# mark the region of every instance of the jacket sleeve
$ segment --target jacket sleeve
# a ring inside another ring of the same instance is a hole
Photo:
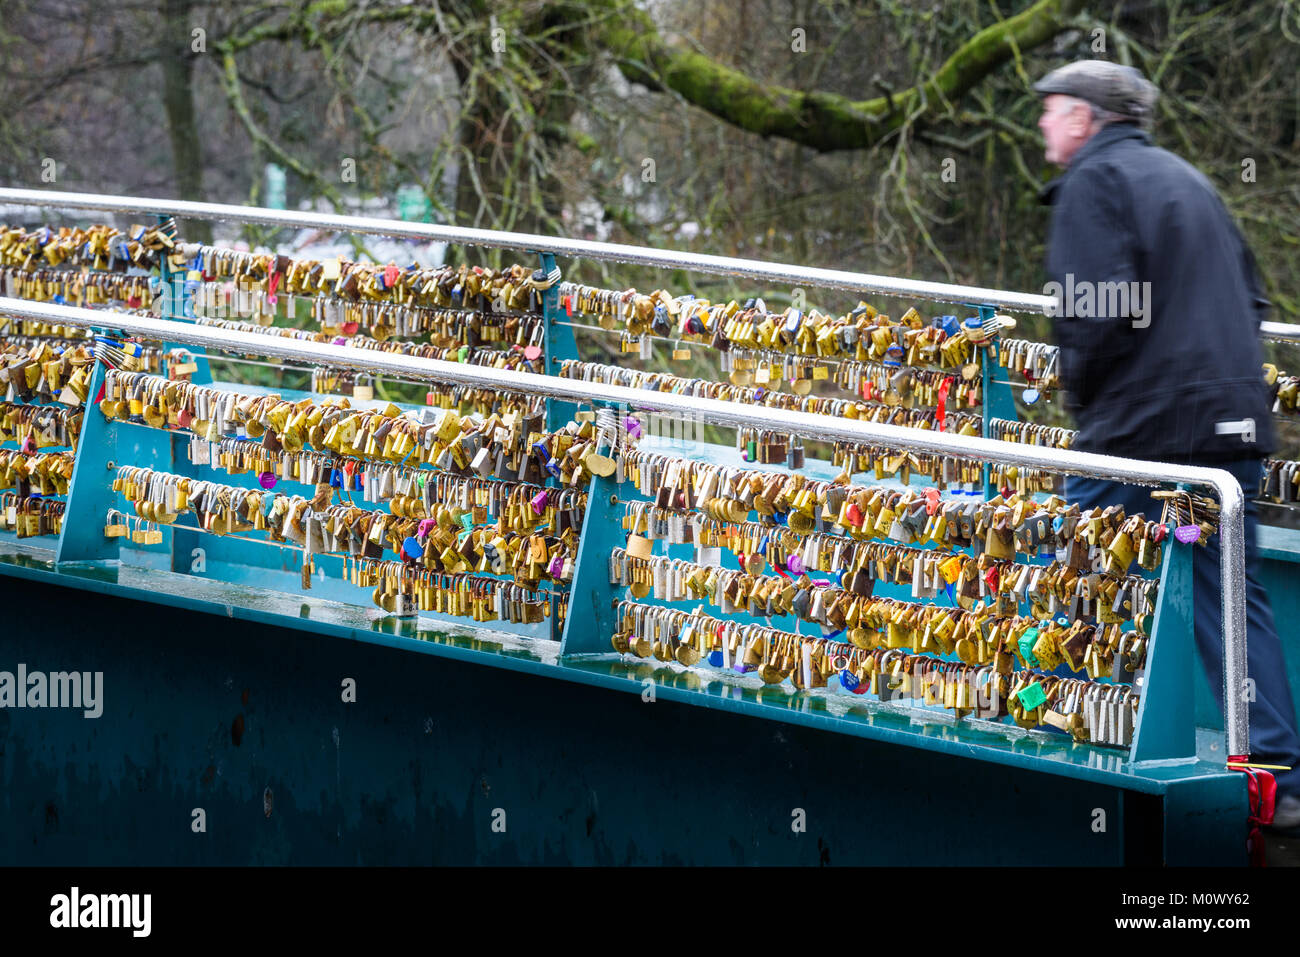
[[[1151,319],[1151,305],[1142,294],[1138,239],[1125,198],[1119,194],[1119,183],[1106,177],[1103,169],[1090,165],[1067,177],[1056,199],[1048,261],[1050,278],[1061,286],[1061,313],[1054,319],[1055,335],[1060,348],[1060,373],[1071,407],[1088,406],[1100,386],[1132,352],[1134,338]]]
[[[1252,300],[1252,305],[1257,324],[1267,319],[1268,312],[1272,304],[1266,297],[1254,255],[1240,230],[1234,222],[1233,227],[1238,242],[1240,246],[1243,264],[1243,271]],[[1230,215],[1228,222],[1232,222]]]

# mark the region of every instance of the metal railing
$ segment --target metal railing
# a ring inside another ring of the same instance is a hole
[[[762,261],[493,230],[412,223],[384,219],[166,199],[9,188],[0,188],[0,203],[60,209],[152,214],[296,228],[312,228],[528,251],[669,268],[680,268],[734,277],[810,284],[843,290],[897,296],[914,296],[934,301],[993,306],[1025,313],[1049,315],[1057,300],[1051,296],[811,267],[800,267]],[[1300,324],[1262,322],[1260,333],[1264,338],[1300,342]]]
[[[1077,451],[1052,449],[807,413],[505,370],[194,325],[183,322],[0,298],[0,314],[24,319],[109,330],[176,343],[490,389],[498,389],[582,403],[603,402],[635,409],[693,416],[717,425],[797,434],[826,441],[892,445],[912,450],[979,459],[990,463],[1038,467],[1061,473],[1140,484],[1179,483],[1214,490],[1221,504],[1221,574],[1225,653],[1224,672],[1225,722],[1229,755],[1249,754],[1246,698],[1238,692],[1246,676],[1245,494],[1233,476],[1225,470],[1143,461]]]
[[[386,219],[173,200],[20,189],[0,189],[0,203],[110,212],[133,212],[296,228],[310,228],[520,250],[674,269],[681,269],[774,282],[803,283],[851,291],[975,305],[982,304],[1027,313],[1043,313],[1054,301],[1053,297],[960,285],[912,280],[838,270],[775,263],[618,244],[481,229],[401,222]]]
[[[1284,323],[1265,321],[1260,323],[1260,335],[1264,338],[1278,341],[1295,342],[1300,342],[1300,324]]]

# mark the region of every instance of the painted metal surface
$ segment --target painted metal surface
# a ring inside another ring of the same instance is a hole
[[[1227,773],[1211,754],[1200,752],[1199,762],[1190,768],[1136,765],[1120,750],[1075,744],[1069,737],[967,719],[958,723],[943,711],[868,700],[826,689],[804,692],[762,686],[756,676],[738,677],[719,672],[691,672],[673,663],[625,659],[614,654],[561,656],[558,643],[503,636],[465,623],[450,628],[423,615],[418,619],[396,619],[373,608],[250,585],[241,585],[108,562],[54,566],[50,552],[13,546],[0,555],[0,575],[57,584],[98,595],[118,596],[171,609],[204,611],[222,618],[294,628],[415,651],[639,694],[646,676],[657,679],[661,697],[898,744],[1085,779],[1157,793],[1167,781],[1195,775]],[[511,642],[509,648],[497,645],[497,639]]]
[[[1139,711],[1132,749],[1133,760],[1167,760],[1189,758],[1196,754],[1193,686],[1192,681],[1196,648],[1193,636],[1192,558],[1189,546],[1180,544],[1171,536],[1165,546],[1161,576],[1144,678],[1140,691]]]
[[[116,430],[90,402],[83,423],[82,432],[76,452],[62,531],[57,544],[57,558],[58,562],[117,559],[119,539],[104,536],[105,517],[116,501],[116,493],[112,491],[109,463],[116,455]],[[88,393],[90,401],[100,394],[104,379],[104,365],[96,362]]]
[[[162,309],[162,318],[180,321],[193,322],[195,318],[192,306],[192,295],[187,286],[187,269],[175,269],[167,256],[159,256],[159,280],[163,287],[163,294],[159,299]],[[209,361],[201,348],[192,355],[197,369],[189,377],[195,384],[206,384],[212,381]],[[166,354],[178,344],[165,343],[163,347]],[[166,217],[160,217],[160,222],[165,221]]]
[[[617,629],[617,616],[613,606],[613,590],[609,583],[609,556],[613,548],[624,546],[625,538],[622,528],[622,508],[617,502],[618,483],[594,476],[589,486],[588,505],[580,535],[571,590],[570,613],[566,621],[562,638],[562,653],[566,655],[603,653],[612,651],[610,640]]]
[[[1150,838],[1162,835],[1161,814],[1175,795],[1180,833],[1171,850],[1200,863],[1244,863],[1224,808],[1243,780],[1208,763],[1144,768],[1034,735],[969,737],[939,723],[915,734],[909,716],[855,708],[855,734],[817,696],[705,687],[681,669],[600,659],[561,661],[554,643],[435,630],[325,601],[107,565],[57,572],[35,552],[0,555],[0,600],[36,608],[75,600],[81,609],[53,648],[38,628],[8,629],[0,638],[0,655],[34,669],[103,671],[103,715],[93,720],[66,709],[0,710],[0,735],[6,754],[0,791],[11,838],[0,849],[6,863],[327,863],[472,863],[1119,864],[1160,863]],[[986,826],[1015,808],[1015,835]],[[343,701],[344,679],[355,681],[355,702]],[[207,832],[194,832],[195,808],[202,809]],[[1106,830],[1094,830],[1098,808],[1105,812]]]
[[[544,338],[543,371],[549,375],[557,375],[561,363],[566,360],[579,358],[573,327],[560,322],[565,313],[560,304],[559,286],[557,282],[542,293],[542,303]],[[547,427],[551,430],[558,429],[572,419],[578,407],[575,402],[549,397],[546,401]],[[541,270],[549,275],[556,267],[554,256],[550,254],[541,254]]]

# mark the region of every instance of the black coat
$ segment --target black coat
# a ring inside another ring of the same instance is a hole
[[[1267,309],[1251,252],[1208,179],[1187,162],[1152,143],[1146,133],[1129,123],[1105,127],[1082,146],[1063,175],[1045,188],[1043,199],[1053,205],[1046,266],[1048,275],[1065,293],[1063,313],[1053,320],[1066,403],[1080,427],[1074,449],[1178,463],[1208,464],[1262,456],[1276,448],[1269,391],[1263,380],[1259,324]],[[1253,419],[1254,441],[1244,441],[1241,433],[1216,435],[1216,424]],[[1121,289],[1132,293],[1126,310]],[[1092,309],[1083,297],[1092,291]]]

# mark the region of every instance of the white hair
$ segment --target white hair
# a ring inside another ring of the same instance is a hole
[[[1070,110],[1079,105],[1083,105],[1089,108],[1094,128],[1099,129],[1117,122],[1136,123],[1145,128],[1145,122],[1138,121],[1134,118],[1110,111],[1082,98],[1063,94],[1064,98],[1069,102]]]

